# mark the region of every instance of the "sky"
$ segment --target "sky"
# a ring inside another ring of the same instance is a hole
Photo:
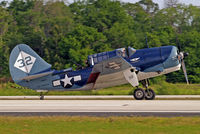
[[[195,6],[200,6],[200,0],[179,0],[180,3],[183,3],[187,5],[191,4]],[[158,3],[160,8],[163,8],[164,6],[164,1],[166,0],[152,0],[156,3]],[[141,0],[119,0],[123,2],[127,2],[134,3],[139,1]],[[74,0],[69,0],[67,1],[71,2]],[[10,2],[11,1],[13,0],[6,0]],[[0,0],[0,2],[2,1],[4,0]]]
[[[200,6],[200,0],[179,0],[180,3],[183,3],[187,5],[191,4],[195,6]],[[154,3],[158,3],[160,8],[163,8],[164,6],[164,1],[166,0],[153,0]],[[139,1],[141,0],[120,0],[124,2],[129,2],[134,3]]]

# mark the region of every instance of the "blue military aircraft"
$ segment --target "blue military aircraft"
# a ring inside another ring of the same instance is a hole
[[[99,89],[129,83],[134,87],[138,87],[134,90],[133,95],[136,100],[143,100],[141,99],[151,100],[155,98],[155,94],[153,90],[148,87],[149,83],[148,79],[154,77],[180,70],[181,64],[183,69],[187,83],[189,83],[183,58],[189,54],[181,51],[180,53],[176,46],[166,46],[151,48],[137,50],[131,47],[125,48],[121,48],[111,51],[94,54],[88,56],[88,67],[74,71],[72,68],[61,70],[55,70],[51,68],[51,65],[46,62],[28,46],[24,44],[18,44],[12,51],[10,55],[9,66],[10,71],[12,78],[14,82],[22,86],[41,92],[41,99],[45,98],[42,92],[55,90],[59,91],[68,90],[66,91],[75,90],[84,90]],[[139,80],[146,89],[139,88]]]

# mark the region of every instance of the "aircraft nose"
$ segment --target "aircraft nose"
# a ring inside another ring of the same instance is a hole
[[[168,68],[176,66],[180,64],[180,60],[178,59],[179,57],[178,51],[177,47],[173,46],[165,46],[167,47],[162,47],[162,58],[164,59],[163,57],[165,56],[165,60],[163,60],[163,62],[164,68]]]

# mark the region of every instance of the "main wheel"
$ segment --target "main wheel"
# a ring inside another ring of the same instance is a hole
[[[145,92],[145,99],[147,100],[151,100],[155,99],[155,92],[151,89],[146,89]]]
[[[134,92],[133,95],[136,100],[143,100],[145,96],[145,91],[142,89],[141,88],[137,88]]]

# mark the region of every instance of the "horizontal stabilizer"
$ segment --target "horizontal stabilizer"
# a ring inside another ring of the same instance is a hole
[[[68,68],[63,70],[57,71],[57,70],[53,72],[53,76],[54,75],[67,74],[65,73],[73,71],[72,68]]]
[[[30,80],[35,79],[46,76],[54,73],[52,72],[54,71],[49,71],[51,72],[39,73],[41,74],[30,75],[23,78],[20,80],[25,80],[29,81]]]

